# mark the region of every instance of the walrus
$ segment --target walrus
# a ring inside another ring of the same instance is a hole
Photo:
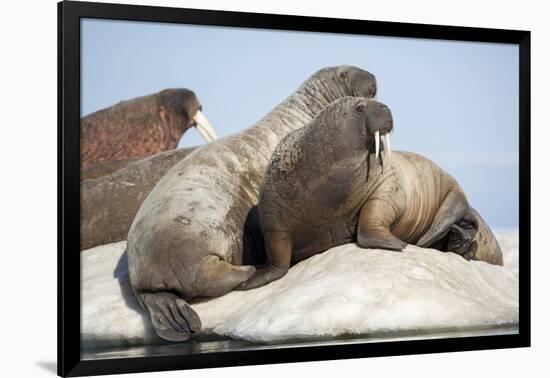
[[[194,126],[207,142],[217,139],[216,133],[202,112],[202,106],[194,92],[187,89],[167,89],[157,93],[121,102],[108,108],[97,111],[82,118],[81,123],[80,141],[81,151],[81,171],[96,164],[106,161],[148,156],[164,151],[175,149],[183,133]]]
[[[346,97],[337,100],[327,107],[308,125],[285,136],[274,151],[262,182],[258,206],[260,224],[265,241],[266,265],[255,272],[239,289],[249,289],[262,286],[283,276],[292,264],[342,244],[356,242],[361,248],[379,248],[400,251],[409,243],[424,247],[436,246],[444,251],[454,251],[470,259],[474,255],[490,263],[502,265],[502,255],[495,237],[476,212],[472,211],[464,192],[455,180],[430,160],[411,152],[391,152],[390,139],[393,123],[391,112],[387,106],[373,100],[351,97]],[[380,136],[385,156],[380,156]]]
[[[119,169],[112,173],[104,175],[94,179],[88,179],[81,181],[80,188],[80,251],[96,246],[119,241],[126,240],[131,223],[144,200],[157,183],[170,168],[194,151],[197,147],[190,148],[170,150],[146,158],[127,159],[127,166]],[[103,164],[111,163],[116,161],[110,161]],[[109,169],[110,165],[104,168]]]
[[[185,340],[201,327],[200,318],[187,303],[196,298],[221,296],[247,280],[256,269],[252,266],[242,266],[243,252],[243,231],[248,214],[257,202],[261,181],[273,150],[284,135],[307,124],[326,106],[338,98],[349,95],[371,98],[376,94],[376,78],[370,73],[354,66],[338,66],[321,69],[305,81],[298,89],[251,128],[200,147],[168,171],[151,192],[137,213],[128,234],[128,261],[130,280],[137,298],[149,314],[156,333],[165,340],[178,341]]]

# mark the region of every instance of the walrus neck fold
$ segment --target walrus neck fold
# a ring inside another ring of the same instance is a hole
[[[351,93],[346,93],[345,89],[334,83],[329,78],[321,77],[320,78],[312,77],[304,82],[297,90],[258,123],[256,128],[267,128],[278,135],[285,135],[307,124],[311,121],[327,106],[335,100],[346,95],[351,95]]]
[[[366,192],[369,197],[386,179],[394,174],[393,171],[390,171],[389,167],[384,168],[382,164],[374,156],[368,149],[365,161],[366,176],[365,179]]]
[[[163,135],[170,146],[169,150],[175,149],[183,133],[189,128],[181,114],[171,112],[163,105],[160,93],[155,94],[155,107],[153,113],[159,112],[158,113],[162,122],[160,126],[164,131]]]

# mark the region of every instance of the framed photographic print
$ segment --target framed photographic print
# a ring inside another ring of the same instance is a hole
[[[530,346],[530,32],[519,31],[80,2],[58,3],[59,151],[59,313],[58,374],[74,376],[519,347]]]

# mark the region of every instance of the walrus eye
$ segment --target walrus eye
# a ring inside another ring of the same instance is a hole
[[[364,104],[360,104],[358,105],[357,105],[355,110],[357,111],[355,112],[361,113],[365,112],[366,108],[366,105]]]
[[[339,77],[341,80],[345,80],[346,78],[346,74],[343,72],[342,71],[339,75]]]

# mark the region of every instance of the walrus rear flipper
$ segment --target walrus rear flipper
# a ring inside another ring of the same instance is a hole
[[[471,211],[468,211],[462,220],[460,220],[458,224],[453,224],[448,234],[444,251],[457,253],[467,260],[473,259],[476,255],[478,244],[475,239],[477,234],[479,231],[479,223]]]
[[[446,196],[438,210],[430,227],[426,233],[419,240],[416,245],[427,248],[442,238],[447,235],[453,224],[457,224],[464,216],[469,209],[469,205],[465,196],[462,191],[451,190]]]
[[[201,322],[199,317],[195,311],[190,307],[188,303],[174,294],[169,292],[159,292],[157,293],[142,293],[138,294],[142,303],[149,313],[152,323],[157,334],[162,338],[169,341],[183,341],[188,339],[192,333],[198,332],[201,327]]]
[[[198,315],[187,302],[176,294],[178,291],[136,292],[142,304],[149,314],[156,333],[162,338],[169,341],[185,341],[194,333],[198,332],[201,328],[201,322]],[[210,297],[223,295],[234,289],[238,285],[246,281],[254,272],[255,268],[251,266],[234,266],[222,260],[217,256],[210,255],[202,259],[193,286],[194,293],[193,297]]]

